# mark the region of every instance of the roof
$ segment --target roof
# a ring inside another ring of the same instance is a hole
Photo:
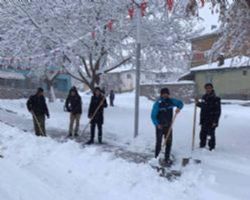
[[[200,71],[217,70],[228,69],[232,69],[246,67],[250,67],[250,57],[244,56],[235,56],[237,57],[229,58],[224,60],[224,64],[220,66],[218,66],[218,62],[214,62],[209,64],[201,65],[197,67],[191,68],[190,70],[191,72]]]
[[[109,72],[110,73],[119,73],[124,72],[131,71],[135,70],[133,69],[133,65],[131,64],[125,64],[121,66],[120,66]]]
[[[160,82],[158,83],[154,82],[150,83],[149,82],[145,83],[140,83],[140,85],[193,85],[196,83],[193,81],[186,80],[182,81],[178,81],[166,82]]]
[[[25,78],[25,76],[23,74],[15,72],[4,71],[0,71],[0,78],[3,79],[7,79],[20,80],[24,80]]]
[[[213,37],[217,37],[220,36],[221,32],[220,31],[216,31],[212,33],[209,33],[202,35],[191,38],[190,40],[193,42],[202,40]]]

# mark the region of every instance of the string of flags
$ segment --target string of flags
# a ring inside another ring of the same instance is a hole
[[[55,56],[63,53],[63,49],[59,48],[57,48],[52,50],[47,53],[31,56],[17,57],[0,57],[0,61],[5,61],[9,63],[17,62],[17,63],[21,61],[26,61],[30,62],[36,58],[47,57],[51,55],[51,54]],[[138,5],[136,5],[135,0],[131,0],[131,3],[128,8],[128,18],[132,20],[135,15],[135,10],[136,6],[139,6],[141,12],[141,16],[145,16],[148,5],[148,4],[147,0],[142,0],[142,2]],[[114,28],[114,21],[113,19],[109,19],[104,25],[110,33],[111,32],[112,32]],[[174,0],[163,0],[167,2],[166,3],[167,8],[170,12],[173,10],[174,6]],[[200,1],[202,7],[204,7],[205,3],[205,0],[189,0],[189,4],[192,5],[197,3],[197,1]],[[67,44],[66,43],[67,48],[74,43],[78,42],[80,40],[85,38],[87,36],[85,35]],[[92,39],[96,39],[97,32],[95,30],[90,33]]]

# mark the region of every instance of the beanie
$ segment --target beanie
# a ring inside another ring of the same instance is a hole
[[[168,94],[169,96],[170,92],[168,88],[162,88],[160,92],[161,96],[163,94]]]

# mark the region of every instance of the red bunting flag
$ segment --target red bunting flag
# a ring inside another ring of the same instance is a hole
[[[170,11],[172,11],[174,4],[174,0],[166,0],[167,2],[166,1],[168,9]]]
[[[92,39],[95,39],[96,37],[96,32],[94,31],[91,33]]]
[[[109,31],[112,31],[113,27],[113,20],[109,20],[108,24],[107,25]]]
[[[134,11],[135,11],[133,6],[131,6],[128,10],[128,14],[130,19],[132,19],[134,15]]]
[[[201,0],[201,5],[203,8],[205,4],[205,0]]]
[[[147,4],[146,0],[145,0],[141,3],[140,7],[141,11],[141,15],[144,16],[145,16],[146,8],[147,8]]]

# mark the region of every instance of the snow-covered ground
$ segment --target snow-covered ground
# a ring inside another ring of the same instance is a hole
[[[26,110],[25,104],[26,100],[0,100],[0,108],[15,111],[16,114],[0,110],[0,120],[17,124],[18,128],[8,126],[0,121],[0,152],[4,155],[4,159],[0,159],[0,200],[77,200],[83,199],[87,200],[104,199],[139,199],[147,200],[170,199],[204,200],[208,199],[231,200],[250,200],[249,186],[250,172],[250,139],[248,135],[250,128],[250,107],[245,107],[235,104],[224,105],[219,127],[217,131],[217,147],[215,151],[201,150],[197,148],[191,154],[191,138],[193,111],[193,104],[186,105],[177,119],[174,129],[173,152],[177,159],[176,169],[180,168],[181,158],[191,156],[203,160],[201,165],[190,165],[183,169],[183,176],[172,182],[158,176],[156,172],[146,163],[137,164],[118,158],[112,153],[103,152],[101,147],[96,145],[83,148],[80,144],[70,141],[63,143],[59,143],[49,137],[45,138],[37,138],[31,131],[23,132],[20,128],[27,129],[32,130],[31,116]],[[150,119],[150,113],[153,102],[141,97],[140,116],[140,130],[138,139],[133,139],[133,114],[134,95],[130,93],[116,96],[115,107],[108,107],[105,112],[104,140],[123,147],[131,151],[153,153],[155,138],[154,128]],[[49,105],[51,118],[47,120],[47,129],[68,130],[69,115],[63,111],[63,102],[58,101]],[[86,114],[90,96],[83,94],[84,110],[81,121],[81,129],[87,122]],[[196,147],[198,144],[198,137],[196,137]],[[197,123],[197,134],[200,129]]]

